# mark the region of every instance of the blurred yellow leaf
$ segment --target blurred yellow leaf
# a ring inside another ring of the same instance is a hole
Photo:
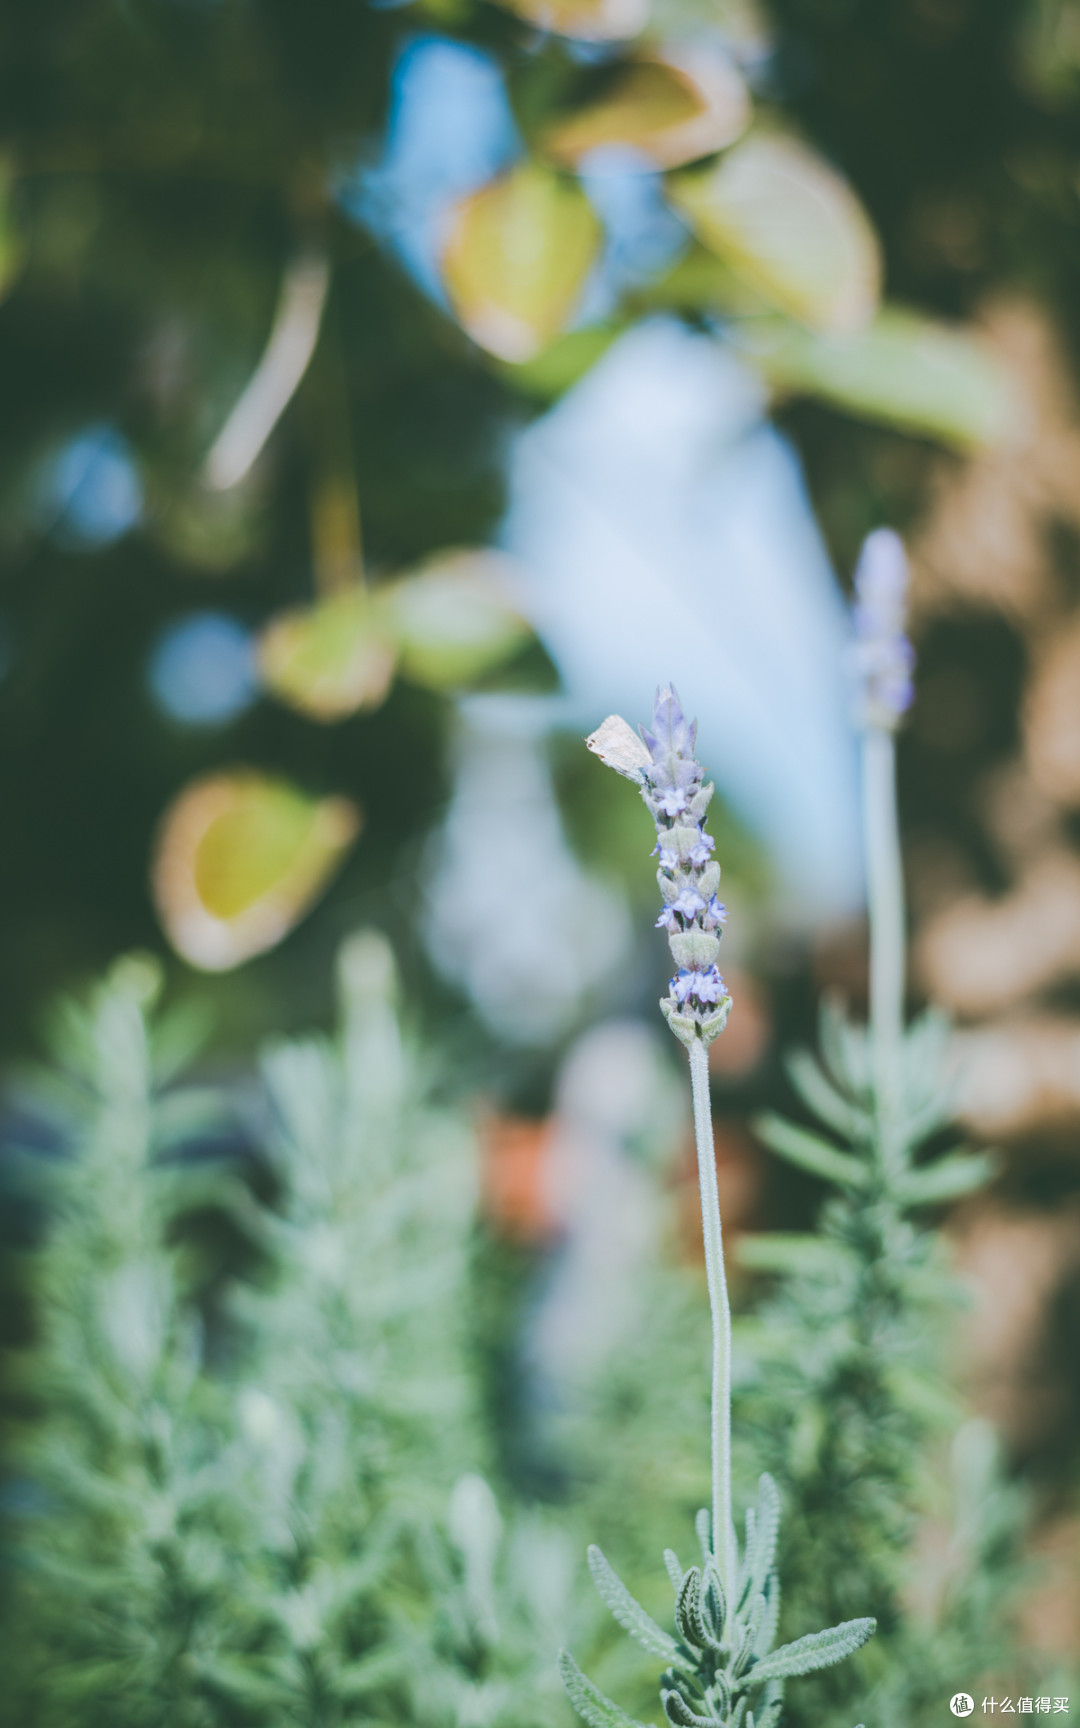
[[[747,320],[733,335],[746,356],[771,384],[782,388],[814,394],[858,414],[967,449],[989,445],[1006,430],[1013,398],[1008,380],[994,358],[973,336],[900,309],[886,306],[866,329],[849,336],[821,337],[780,319]]]
[[[603,146],[622,145],[640,151],[648,163],[668,170],[729,146],[743,132],[750,118],[750,103],[744,83],[732,63],[723,54],[702,49],[684,53],[672,52],[624,63],[605,97],[554,123],[543,135],[543,150],[561,164],[572,167],[593,150]]]
[[[499,0],[505,7],[543,30],[585,41],[623,40],[637,35],[644,27],[650,15],[650,0]]]
[[[0,298],[4,297],[19,275],[26,257],[26,247],[16,228],[13,207],[13,191],[15,176],[10,162],[0,157]]]
[[[444,554],[382,591],[388,619],[398,639],[402,673],[417,683],[438,689],[457,686],[507,660],[530,638],[530,627],[513,603],[511,562],[494,551],[480,549]]]
[[[457,204],[442,261],[445,284],[457,317],[476,343],[511,363],[529,360],[560,333],[573,311],[600,247],[601,225],[579,186],[530,161]]]
[[[309,607],[290,610],[273,619],[261,635],[258,650],[259,671],[266,685],[278,698],[317,721],[335,721],[364,708],[378,707],[387,693],[395,665],[395,647],[380,618],[380,610],[364,589],[352,588]]]
[[[358,832],[360,817],[357,808],[345,798],[312,799],[282,779],[244,768],[200,778],[185,788],[167,810],[159,832],[152,869],[152,887],[159,916],[172,945],[190,963],[207,971],[226,970],[276,945],[309,910]]]
[[[816,153],[791,138],[753,134],[710,168],[682,172],[669,183],[670,198],[700,238],[775,307],[815,330],[830,333],[857,330],[872,317],[880,292],[881,264],[878,240],[866,214],[847,182]]]

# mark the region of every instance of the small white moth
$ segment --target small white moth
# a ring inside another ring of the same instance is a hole
[[[625,777],[641,785],[646,769],[651,766],[652,757],[640,738],[623,718],[617,715],[610,715],[585,741],[588,748],[606,765]]]

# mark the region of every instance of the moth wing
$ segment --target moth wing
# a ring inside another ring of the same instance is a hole
[[[626,721],[618,715],[611,715],[585,741],[588,748],[606,765],[625,777],[640,785],[652,759],[648,749]]]

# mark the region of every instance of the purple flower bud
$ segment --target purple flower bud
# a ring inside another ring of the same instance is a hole
[[[672,788],[661,793],[656,802],[660,811],[670,818],[674,818],[686,810],[688,803],[686,792],[677,788]]]
[[[706,908],[703,920],[703,925],[706,930],[712,930],[726,922],[727,913],[725,907],[714,894],[710,899]]]
[[[909,573],[903,542],[893,530],[882,528],[871,533],[864,543],[855,574],[854,641],[849,658],[862,688],[863,723],[893,729],[912,701],[914,653],[904,631]]]
[[[672,906],[667,905],[662,910],[656,921],[655,928],[663,927],[672,932],[678,931],[680,928]]]
[[[667,756],[693,758],[696,740],[696,722],[687,722],[673,686],[665,686],[658,689],[655,702],[651,733],[642,726],[641,735],[655,762],[659,763]]]
[[[700,868],[709,862],[710,854],[715,846],[715,839],[706,833],[701,832],[698,841],[689,852],[689,862],[693,865]]]

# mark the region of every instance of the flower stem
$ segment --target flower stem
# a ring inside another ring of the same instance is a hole
[[[690,1045],[689,1052],[706,1266],[713,1337],[711,1431],[712,1481],[712,1545],[728,1602],[735,1600],[737,1563],[731,1489],[731,1321],[724,1263],[708,1073],[707,1047],[699,1038]]]
[[[864,732],[862,748],[863,813],[870,935],[870,1029],[875,1108],[882,1162],[891,1167],[902,1157],[903,1149],[897,1142],[905,980],[905,911],[896,799],[895,748],[893,733],[872,725]]]

